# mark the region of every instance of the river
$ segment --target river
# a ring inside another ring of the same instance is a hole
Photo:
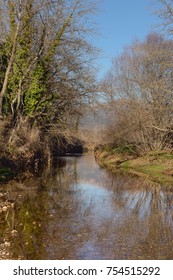
[[[14,259],[46,259],[50,260],[59,259],[93,259],[97,260],[110,259],[173,259],[173,186],[164,186],[148,183],[143,179],[119,173],[115,174],[99,167],[95,160],[93,155],[85,155],[81,156],[71,156],[61,157],[57,159],[57,167],[50,171],[47,170],[37,178],[21,179],[0,186],[1,191],[5,191],[9,200],[15,197],[16,203],[14,209],[10,209],[1,222],[1,239],[9,241],[12,255]]]

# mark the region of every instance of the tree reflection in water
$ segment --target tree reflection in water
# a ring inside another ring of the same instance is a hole
[[[8,235],[13,244],[13,254],[14,258],[20,257],[26,259],[173,259],[173,207],[172,203],[173,195],[173,186],[164,186],[148,183],[142,179],[121,174],[114,174],[98,167],[92,155],[87,156],[58,158],[57,168],[46,172],[39,178],[33,178],[16,182],[5,187],[11,197],[15,195],[20,198],[15,209],[8,215],[8,219],[3,223],[3,237]],[[18,232],[14,235],[11,234],[12,230]]]

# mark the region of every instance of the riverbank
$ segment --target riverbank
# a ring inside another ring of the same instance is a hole
[[[133,149],[133,147],[129,146],[131,145],[119,148],[116,148],[110,145],[101,145],[95,148],[95,157],[100,166],[108,168],[115,172],[119,171],[123,171],[140,176],[142,176],[149,180],[159,183],[168,184],[173,184],[173,153],[166,151],[159,151],[149,152],[142,156],[139,156]]]
[[[20,197],[18,196],[18,192],[9,194],[7,190],[9,185],[13,184],[13,182],[20,182],[26,179],[35,179],[43,177],[43,173],[51,171],[56,166],[57,162],[57,157],[64,155],[67,153],[83,153],[83,146],[81,142],[77,139],[74,144],[68,143],[62,147],[58,147],[57,149],[50,151],[50,154],[48,149],[44,151],[36,148],[26,153],[20,153],[17,151],[12,153],[6,152],[1,153],[0,162],[0,224],[3,229],[7,223],[9,223],[9,217],[13,217],[13,213],[18,206],[20,201]],[[6,233],[4,235],[2,230],[0,237],[0,260],[14,259],[14,257],[11,252],[12,251],[12,247],[15,241],[15,237],[18,233],[14,225],[10,225]],[[25,256],[17,255],[15,259],[23,259]],[[29,183],[28,189],[33,188]],[[13,220],[11,223],[14,224]]]
[[[16,148],[10,150],[8,145],[3,151],[0,148],[0,183],[6,182],[18,176],[26,177],[40,174],[45,168],[50,169],[56,164],[56,157],[61,156],[68,154],[81,154],[86,151],[84,144],[80,139],[73,137],[70,142],[64,139],[59,139],[59,141],[63,143],[57,144],[55,142],[53,146],[47,145],[43,142],[42,144],[36,142],[34,146],[31,147],[24,143],[24,147]]]
[[[7,193],[1,192],[0,193],[0,221],[1,227],[6,221],[10,210],[14,209],[14,201],[9,201],[7,197]],[[10,252],[11,243],[8,237],[4,238],[3,239],[0,235],[0,260],[12,259],[11,250]],[[13,233],[15,231],[12,231],[12,235]]]

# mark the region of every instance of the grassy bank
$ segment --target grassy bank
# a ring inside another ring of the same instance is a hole
[[[119,170],[124,171],[144,177],[156,182],[166,184],[173,184],[173,153],[166,151],[161,151],[149,152],[142,156],[138,156],[133,146],[128,146],[116,148],[110,145],[102,145],[95,148],[95,156],[100,166],[108,168],[115,172]]]

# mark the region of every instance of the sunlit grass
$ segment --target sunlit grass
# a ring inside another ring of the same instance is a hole
[[[108,146],[102,146],[101,150],[98,150],[99,156],[102,163],[102,166],[110,168],[114,171],[120,170],[135,174],[140,175],[146,176],[150,178],[154,181],[161,183],[169,183],[173,184],[173,178],[172,174],[173,166],[173,154],[166,151],[155,151],[149,152],[142,156],[136,156],[135,149],[131,146],[114,147]]]

